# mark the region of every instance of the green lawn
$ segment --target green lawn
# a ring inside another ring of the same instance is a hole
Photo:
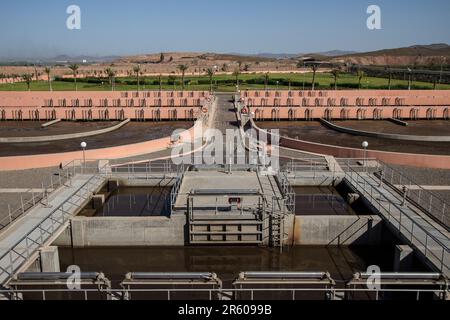
[[[289,73],[285,74],[270,74],[269,89],[288,89],[290,81],[292,89],[310,89],[312,81],[312,73],[302,74]],[[264,89],[263,75],[259,74],[243,74],[239,76],[241,89]],[[219,91],[228,91],[230,92],[235,90],[235,77],[231,75],[218,75],[214,77],[214,90]],[[83,91],[110,91],[111,88],[107,80],[90,79],[101,83],[90,83],[82,79],[78,79],[78,90]],[[185,81],[188,83],[185,88],[187,90],[209,90],[209,79],[205,76],[186,76]],[[388,80],[383,78],[365,77],[362,81],[362,89],[387,89]],[[357,89],[358,83],[358,79],[355,75],[347,74],[341,74],[338,80],[338,89]],[[334,80],[331,74],[325,73],[316,73],[316,89],[334,89]],[[118,78],[116,83],[115,90],[120,91],[137,89],[136,78]],[[145,77],[141,79],[140,90],[159,90],[158,77]],[[52,81],[53,90],[58,91],[70,91],[75,90],[75,84],[68,81]],[[27,83],[16,83],[14,84],[0,84],[0,91],[27,91]],[[163,77],[162,81],[164,90],[168,90],[172,89],[181,90],[181,80],[178,75],[174,84],[170,83],[168,77]],[[47,81],[33,81],[31,84],[31,91],[47,91],[49,88]],[[392,80],[391,85],[391,89],[407,89],[408,84],[408,80]],[[413,81],[412,85],[412,89],[432,89],[434,84],[430,83]],[[450,85],[445,84],[437,85],[437,89],[450,89]],[[276,81],[280,82],[277,87]]]

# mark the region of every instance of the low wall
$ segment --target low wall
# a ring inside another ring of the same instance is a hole
[[[382,239],[383,221],[379,216],[295,216],[293,228],[293,245],[300,245],[377,245],[381,243]]]
[[[170,218],[164,217],[74,217],[71,221],[71,228],[67,228],[55,241],[52,245],[61,246],[73,246],[77,248],[94,247],[139,246],[183,246],[187,243],[186,234],[186,215],[174,215]],[[292,227],[290,244],[297,245],[378,245],[383,241],[383,220],[377,216],[295,216],[290,223]]]
[[[77,248],[91,247],[128,246],[185,246],[185,231],[186,219],[185,215],[174,215],[170,218],[164,217],[74,217],[71,221],[71,228],[67,228],[53,244],[59,246],[73,246]]]
[[[333,130],[353,135],[372,137],[379,138],[395,140],[413,141],[432,142],[450,142],[450,136],[428,136],[408,135],[394,134],[371,132],[358,130],[339,126],[328,121],[322,118],[320,120],[321,123]]]
[[[450,156],[438,155],[403,153],[374,150],[367,150],[366,156],[363,149],[352,148],[329,145],[294,139],[286,137],[280,136],[279,142],[281,146],[288,148],[311,152],[326,155],[330,155],[339,158],[357,158],[361,159],[365,157],[370,158],[374,158],[387,163],[401,165],[417,167],[440,169],[450,169]],[[252,126],[257,130],[265,131],[256,126],[256,125],[252,119]],[[266,134],[270,136],[271,132]]]
[[[108,133],[119,129],[131,121],[127,119],[116,125],[107,128],[86,132],[66,134],[47,136],[23,137],[0,137],[0,143],[22,143],[43,142],[47,142],[64,140],[81,138],[93,136]]]

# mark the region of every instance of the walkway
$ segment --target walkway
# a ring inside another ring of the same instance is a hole
[[[37,205],[27,212],[28,213],[17,220],[0,234],[0,285],[17,271],[32,256],[37,254],[39,248],[45,245],[55,239],[68,223],[70,218],[80,210],[89,200],[92,193],[98,191],[106,181],[105,177],[100,174],[78,174],[71,181],[71,185],[64,186],[54,192],[44,203]]]
[[[378,210],[381,216],[397,231],[400,236],[419,252],[440,271],[449,277],[450,273],[450,256],[449,252],[450,244],[450,240],[448,232],[418,208],[408,201],[404,201],[403,196],[393,189],[385,185],[380,186],[380,180],[372,174],[363,172],[357,172],[349,169],[346,173],[346,179],[374,208]]]

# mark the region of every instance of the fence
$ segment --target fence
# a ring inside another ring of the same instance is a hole
[[[71,193],[67,200],[55,208],[39,222],[32,229],[22,236],[12,245],[6,249],[4,254],[0,258],[0,283],[2,283],[14,274],[18,268],[19,268],[35,254],[40,247],[58,231],[60,227],[67,223],[72,215],[71,211],[74,206],[78,207],[85,201],[89,200],[93,191],[99,187],[104,180],[105,171],[98,168],[94,169],[99,173],[93,175],[75,191]],[[86,171],[87,168],[84,164],[81,170]]]
[[[422,219],[413,218],[406,212],[407,208],[394,202],[376,188],[373,188],[374,180],[370,181],[368,175],[365,176],[349,167],[345,167],[346,171],[346,178],[357,186],[364,186],[359,189],[366,198],[382,215],[387,220],[401,233],[427,258],[442,272],[446,274],[449,270],[448,264],[450,260],[449,249],[443,241],[449,243],[450,241],[448,234],[445,234],[434,228],[428,229],[417,223],[417,220],[423,223]]]
[[[82,174],[85,173],[95,173],[99,170],[96,162],[94,167],[92,161],[74,160],[63,167],[55,174],[51,175],[46,181],[41,183],[41,190],[38,192],[34,191],[38,188],[31,188],[21,193],[20,197],[20,204],[17,208],[11,209],[11,205],[8,205],[8,215],[0,220],[0,231],[7,227],[30,210],[32,208],[36,205],[41,203],[46,204],[50,196],[59,188],[67,185],[70,181],[71,177],[78,173]]]
[[[450,227],[450,206],[441,198],[437,195],[425,189],[419,184],[412,179],[385,164],[381,164],[380,172],[377,174],[393,188],[397,190],[401,194],[405,193],[408,200],[413,203],[425,213],[431,217],[437,222],[439,223],[449,231]]]
[[[74,290],[64,289],[31,289],[9,290],[0,290],[0,294],[12,300],[25,300],[23,297],[27,295],[33,295],[32,299],[37,300],[59,300],[64,298],[75,300],[121,300],[132,299],[140,294],[140,299],[144,299],[149,300],[149,296],[156,295],[158,300],[187,300],[191,299],[200,300],[217,300],[225,298],[228,300],[239,300],[239,296],[246,300],[342,300],[395,300],[397,294],[397,299],[404,299],[409,297],[410,300],[435,299],[445,300],[448,295],[448,289],[444,288],[440,289],[402,289],[382,288],[378,289],[356,288],[257,288],[209,289],[182,289],[172,288],[170,289],[109,289],[105,290],[93,289],[78,289]]]

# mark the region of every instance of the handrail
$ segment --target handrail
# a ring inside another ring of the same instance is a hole
[[[67,176],[62,180],[59,174],[60,179],[57,181],[60,183],[54,183],[52,178],[50,185],[44,188],[44,183],[42,183],[42,193],[32,191],[38,188],[30,188],[21,193],[27,194],[31,193],[32,195],[31,199],[23,201],[23,195],[20,196],[21,200],[21,205],[12,211],[10,210],[10,206],[8,206],[8,216],[7,216],[0,220],[0,231],[4,229],[26,213],[31,209],[37,204],[38,204],[43,200],[47,198],[55,191],[60,187],[64,185],[68,180]]]
[[[175,209],[174,208],[176,198],[178,194],[185,171],[185,170],[184,166],[182,166],[178,168],[177,173],[176,181],[171,191],[170,199],[171,203],[171,210]]]
[[[0,262],[8,255],[13,251],[14,251],[16,247],[20,245],[21,242],[30,238],[31,241],[36,242],[29,236],[34,232],[39,229],[43,229],[41,225],[49,219],[57,212],[61,210],[64,216],[65,212],[66,213],[64,209],[65,201],[55,208],[48,214],[35,226],[6,250],[6,251],[0,258]],[[80,191],[86,187],[88,187],[87,191],[89,194],[89,185],[103,173],[99,169],[99,173],[95,174],[90,178],[81,186],[78,189],[71,193],[68,199],[75,197]],[[30,253],[27,247],[26,253],[26,257],[22,255],[22,258],[26,260],[28,258],[37,250],[35,249],[30,255]],[[11,275],[9,272],[2,268],[0,268],[4,271],[0,274],[6,272]],[[44,242],[43,237],[41,234],[41,241]],[[52,222],[51,226],[53,227],[54,225]],[[63,221],[65,220],[63,215]]]
[[[389,203],[389,208],[384,208],[386,207],[380,203],[382,202],[373,198],[372,194],[373,187],[367,179],[366,179],[356,171],[349,167],[350,173],[346,172],[346,176],[351,178],[349,179],[358,183],[360,177],[366,185],[370,186],[370,191],[369,195],[371,198],[371,200],[375,200],[378,205],[379,209],[382,208],[388,212],[388,221],[392,223],[390,220],[392,218],[398,223],[399,227],[399,232],[401,232],[402,222],[402,215],[407,217],[411,223],[412,227],[408,232],[409,232],[412,240],[413,236],[420,244],[424,246],[425,250],[425,256],[428,251],[430,253],[438,259],[441,265],[441,271],[443,271],[443,268],[449,269],[447,265],[444,261],[444,252],[449,252],[449,248],[441,241],[428,231],[418,224],[400,207],[396,204],[392,202],[381,192],[377,191],[377,193]],[[443,252],[441,257],[436,256],[432,251],[433,250],[428,250],[428,237],[434,241],[442,248]],[[416,227],[420,229],[425,235],[425,243],[419,238],[415,236],[412,231]],[[389,209],[391,205],[398,209],[400,213],[400,218],[398,219],[391,215]],[[440,232],[442,236],[450,240],[448,236]],[[358,178],[357,180],[353,176],[353,172]],[[414,245],[413,240],[410,244]]]
[[[254,287],[248,288],[234,288],[230,289],[218,288],[119,288],[85,288],[72,290],[63,288],[49,289],[14,289],[0,290],[0,295],[4,295],[10,299],[24,299],[17,296],[20,294],[34,294],[41,293],[43,301],[47,299],[47,295],[51,293],[65,293],[82,294],[83,300],[89,300],[88,293],[102,293],[108,296],[114,296],[124,300],[133,300],[132,295],[127,295],[130,293],[166,293],[167,300],[171,300],[173,293],[205,293],[210,301],[222,295],[228,296],[230,292],[237,293],[247,293],[253,301],[255,293],[290,293],[293,300],[296,298],[296,293],[324,293],[323,300],[331,300],[338,293],[344,293],[343,300],[349,300],[352,298],[347,294],[356,293],[374,294],[373,299],[380,300],[380,293],[415,293],[416,300],[420,300],[420,293],[434,293],[443,301],[450,291],[446,287],[431,289],[413,288],[409,289],[401,288],[356,288],[351,287],[339,288],[332,286],[324,287],[287,288],[258,288]],[[91,300],[99,300],[98,295]],[[234,300],[240,300],[236,295]],[[366,299],[371,299],[368,295]]]
[[[389,166],[382,162],[379,163],[382,165],[383,174],[383,178],[389,181],[391,185],[401,192],[402,191],[395,187],[396,183],[394,181],[394,174],[399,176],[400,180],[399,180],[398,184],[406,186],[409,194],[408,198],[413,201],[419,206],[424,209],[425,213],[430,214],[432,218],[436,219],[438,223],[442,224],[448,230],[450,223],[450,204],[434,193],[430,191],[425,189],[419,184],[415,181],[399,171]],[[417,197],[414,198],[410,195],[413,194],[418,190],[411,190],[412,185],[419,190]],[[424,195],[425,195],[430,199],[428,204],[422,204],[425,198]],[[391,172],[390,181],[389,180],[389,172]],[[440,205],[435,204],[437,200]]]
[[[80,167],[80,173],[82,173],[88,169],[94,168],[98,170],[98,167],[89,167],[85,165],[92,160],[77,160],[73,160],[62,167],[59,174],[59,179],[54,180],[52,174],[50,177],[50,183],[48,186],[44,186],[44,182],[42,182],[42,192],[35,193],[33,190],[38,188],[30,188],[21,193],[27,194],[32,193],[32,198],[24,202],[21,194],[21,205],[12,211],[8,205],[8,216],[7,216],[0,220],[0,231],[4,229],[28,212],[38,204],[45,199],[47,199],[59,188],[65,185],[70,179],[70,174],[74,175],[76,171],[76,168]],[[61,173],[65,173],[62,176]]]
[[[358,166],[355,166],[367,172],[372,172],[377,174],[377,178],[383,178],[383,181],[393,189],[400,194],[404,194],[406,191],[406,198],[411,201],[411,203],[447,230],[448,232],[450,228],[450,204],[434,193],[428,190],[424,189],[421,185],[405,174],[381,161],[377,159],[371,159],[337,159],[338,163],[349,168],[351,161],[373,161],[377,163],[377,168],[370,168]],[[403,185],[406,189],[399,188],[398,185],[402,186]],[[393,180],[398,179],[398,182]]]

